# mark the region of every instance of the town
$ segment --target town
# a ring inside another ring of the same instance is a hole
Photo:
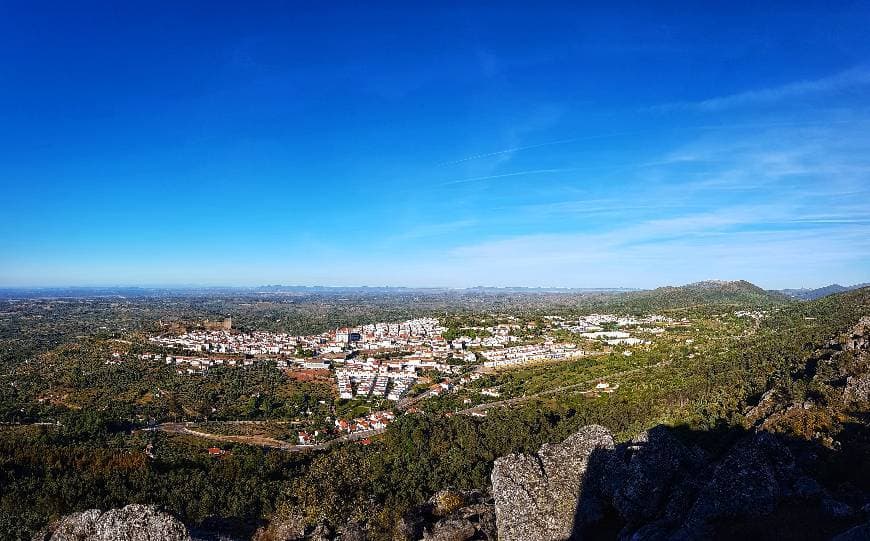
[[[294,427],[292,435],[273,427],[281,439],[276,445],[300,448],[319,447],[342,441],[364,443],[404,415],[427,412],[485,417],[491,407],[523,401],[553,390],[570,389],[590,399],[621,392],[620,378],[652,365],[651,354],[657,343],[692,360],[701,351],[695,341],[700,325],[710,325],[713,333],[747,328],[744,322],[764,315],[737,310],[703,318],[671,317],[662,314],[626,315],[610,313],[517,315],[492,313],[469,316],[423,317],[396,322],[381,322],[333,328],[313,335],[234,328],[232,319],[177,324],[147,338],[145,352],[138,353],[139,360],[159,363],[183,378],[201,378],[255,369],[261,374],[278,372],[289,386],[293,382],[314,383],[320,391],[317,400],[283,418]],[[195,427],[200,436],[221,423]],[[107,363],[125,363],[124,357],[113,356]]]
[[[148,338],[153,350],[138,357],[171,365],[180,376],[204,376],[216,368],[245,369],[256,365],[270,367],[296,377],[312,374],[332,378],[335,399],[353,404],[370,403],[369,412],[360,416],[331,416],[332,432],[355,433],[382,429],[396,418],[397,413],[410,410],[423,399],[457,392],[486,374],[533,365],[564,362],[605,353],[616,347],[626,356],[632,355],[631,348],[647,346],[670,325],[686,324],[658,314],[634,317],[595,313],[569,318],[549,314],[534,321],[521,321],[513,316],[504,316],[486,325],[448,326],[449,322],[430,317],[417,318],[399,322],[380,322],[351,327],[341,327],[312,335],[233,330],[231,318],[176,333],[164,333]],[[311,444],[329,437],[327,430],[300,430],[299,444]],[[498,398],[501,392],[494,388],[482,388],[475,392],[479,400]],[[464,398],[463,404],[469,405],[472,399]]]
[[[139,356],[142,360],[159,359],[176,366],[178,374],[203,374],[212,366],[244,367],[268,361],[283,370],[330,370],[334,372],[337,394],[342,399],[384,397],[397,402],[423,373],[433,371],[443,374],[458,374],[461,368],[479,363],[479,368],[501,368],[521,366],[543,361],[552,361],[582,357],[591,353],[571,342],[558,341],[548,333],[540,340],[523,340],[514,333],[522,328],[517,323],[501,323],[487,327],[468,327],[460,330],[469,332],[447,341],[442,335],[447,329],[435,318],[419,318],[397,323],[377,323],[331,330],[317,335],[299,336],[258,331],[243,334],[224,327],[219,330],[191,330],[179,335],[151,336],[150,343],[172,351],[181,350],[195,355],[146,353]],[[664,332],[664,328],[653,324],[675,323],[672,319],[657,315],[639,318],[600,314],[592,314],[569,320],[556,316],[545,316],[552,330],[568,330],[592,343],[599,342],[611,346],[635,346],[649,344],[651,340],[630,335],[627,331],[604,329],[633,327],[635,333],[651,336]]]

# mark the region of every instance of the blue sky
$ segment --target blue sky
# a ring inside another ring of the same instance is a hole
[[[4,2],[0,4],[0,182],[5,219],[0,220],[0,285],[212,284],[216,285],[305,284],[329,285],[647,287],[716,278],[750,280],[768,288],[870,281],[870,8],[866,2],[705,6],[658,3],[613,5],[606,10],[579,5],[438,4],[430,9],[410,9],[407,3],[235,3],[92,3]]]

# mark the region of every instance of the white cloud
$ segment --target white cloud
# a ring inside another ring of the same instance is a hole
[[[679,109],[684,110],[696,110],[706,112],[712,112],[746,106],[770,104],[793,98],[839,92],[857,87],[870,85],[870,70],[862,66],[843,71],[833,75],[819,79],[794,82],[774,87],[748,91],[692,102],[683,102],[667,104],[658,108],[665,110]]]
[[[870,168],[865,158],[870,150],[866,119],[857,114],[850,124],[770,125],[766,129],[705,133],[692,142],[624,178],[611,189],[604,189],[585,199],[558,199],[515,206],[528,219],[537,219],[545,231],[563,219],[575,219],[565,233],[529,233],[455,247],[447,256],[463,270],[464,279],[494,285],[529,284],[572,286],[651,286],[724,276],[758,281],[769,287],[867,281],[870,270]],[[708,171],[685,170],[685,164]],[[510,214],[510,207],[498,210]]]
[[[536,284],[571,286],[615,285],[644,287],[687,282],[715,277],[743,278],[759,282],[769,287],[783,287],[794,283],[808,285],[808,281],[823,283],[830,277],[858,282],[868,278],[867,262],[870,251],[870,224],[853,224],[848,227],[754,231],[750,230],[726,230],[721,219],[698,217],[681,222],[695,227],[671,238],[661,239],[662,232],[676,229],[679,221],[652,226],[657,234],[646,236],[623,231],[600,235],[532,235],[461,247],[452,252],[451,257],[460,262],[466,277],[475,276],[493,285]]]

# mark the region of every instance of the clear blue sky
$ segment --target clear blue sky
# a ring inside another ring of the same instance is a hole
[[[273,2],[202,3],[5,1],[0,4],[0,285],[257,284],[645,287],[714,278],[751,280],[767,288],[870,281],[870,4],[863,2],[721,4],[723,9],[666,3],[625,4],[604,10],[575,3],[485,7],[437,2],[432,9],[411,9],[409,3]]]

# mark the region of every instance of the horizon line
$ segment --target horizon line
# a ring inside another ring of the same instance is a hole
[[[848,287],[861,287],[870,284],[870,280],[844,285],[837,280],[818,286],[810,286],[767,288],[760,286],[751,280],[741,279],[703,279],[679,284],[667,283],[644,287],[623,285],[617,286],[567,286],[545,285],[487,285],[479,284],[470,286],[420,285],[415,286],[405,285],[366,285],[282,284],[259,284],[255,285],[241,284],[232,285],[226,284],[199,284],[195,283],[157,284],[140,283],[136,284],[105,284],[29,285],[0,285],[0,290],[6,291],[75,289],[79,290],[112,289],[159,289],[172,290],[213,289],[262,290],[272,288],[301,289],[349,290],[360,289],[394,289],[417,290],[462,291],[481,289],[508,290],[515,289],[538,290],[594,291],[642,291],[665,287],[677,287],[710,282],[730,283],[743,281],[766,290],[810,290],[833,286]]]

